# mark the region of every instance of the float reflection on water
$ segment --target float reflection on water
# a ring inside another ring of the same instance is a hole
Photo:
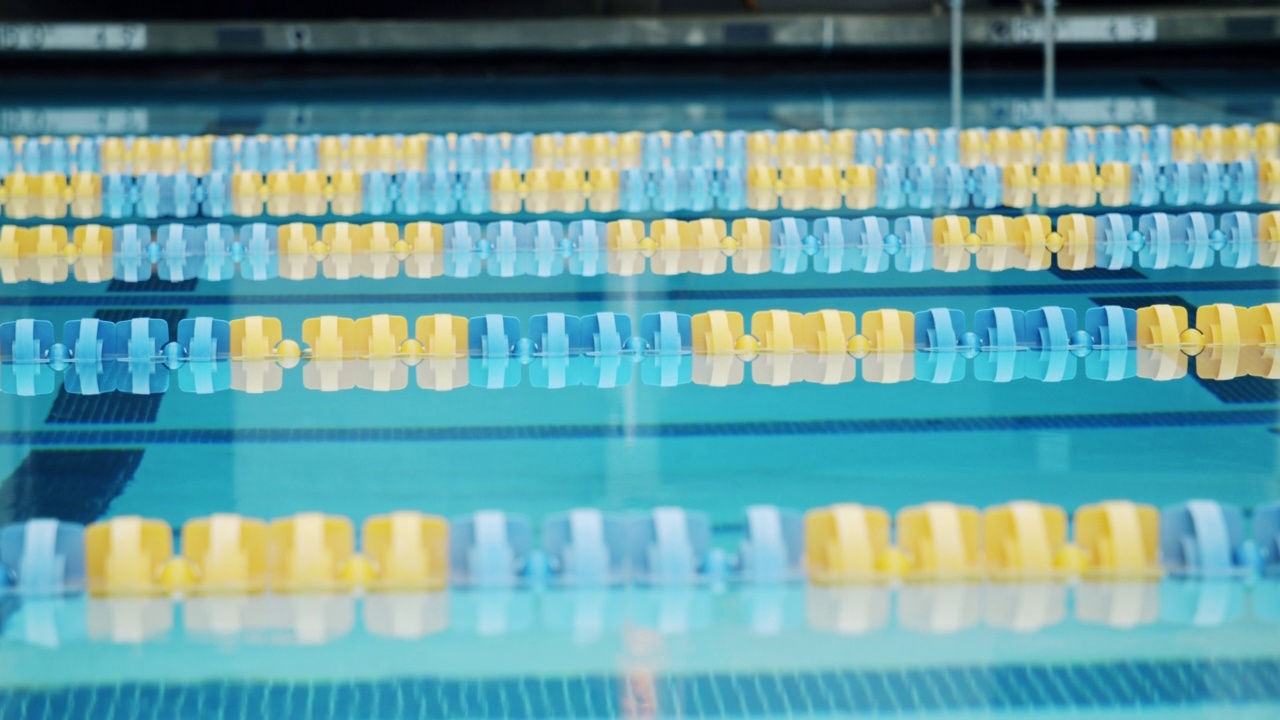
[[[321,644],[355,633],[358,618],[368,636],[414,640],[445,632],[478,636],[497,636],[537,631],[572,642],[589,642],[633,626],[673,635],[718,628],[763,636],[800,629],[856,636],[894,626],[919,633],[946,634],[982,627],[1030,633],[1071,622],[1123,629],[1155,624],[1216,627],[1248,618],[1280,623],[1280,582],[1194,581],[1169,580],[1162,582],[904,584],[833,587],[747,587],[730,590],[692,587],[526,591],[502,589],[427,593],[229,596],[162,598],[11,597],[4,606],[4,640],[53,648],[85,641],[129,644],[155,641],[229,639],[250,643]]]

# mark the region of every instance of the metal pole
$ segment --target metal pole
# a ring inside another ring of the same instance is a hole
[[[1045,112],[1044,123],[1046,127],[1052,125],[1054,121],[1055,88],[1056,84],[1056,59],[1055,55],[1056,25],[1056,8],[1057,0],[1043,0],[1044,6],[1044,21],[1045,25],[1044,38],[1044,96]]]
[[[951,59],[950,63],[951,75],[951,121],[952,127],[960,129],[962,120],[962,81],[963,7],[964,0],[950,0],[951,12],[951,24],[950,41]]]

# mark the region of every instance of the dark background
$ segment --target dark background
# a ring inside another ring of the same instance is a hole
[[[951,59],[944,47],[921,51],[902,49],[889,53],[845,47],[831,53],[673,50],[660,52],[554,53],[514,52],[389,54],[363,52],[357,55],[219,53],[174,55],[107,53],[86,61],[84,54],[34,53],[0,53],[0,78],[12,92],[28,86],[42,87],[54,80],[92,83],[121,78],[189,83],[274,79],[423,78],[622,76],[626,75],[751,77],[799,74],[847,78],[946,72]],[[770,14],[889,12],[946,15],[947,0],[313,0],[224,0],[220,2],[167,0],[0,0],[0,21],[233,21],[451,19],[494,21],[576,17],[615,18],[661,18],[695,14],[748,20]],[[1085,72],[1091,79],[1139,70],[1170,71],[1213,69],[1230,72],[1280,73],[1280,47],[1259,47],[1246,21],[1229,43],[1192,48],[1114,45],[1101,52],[1096,48],[1061,43],[1057,50],[1062,75]],[[992,72],[1010,74],[1039,72],[1043,62],[1038,45],[997,48],[965,47],[965,73]],[[1060,11],[1144,12],[1181,7],[1205,8],[1207,0],[1059,0]],[[1039,14],[1042,0],[965,0],[966,13],[994,11]],[[1213,8],[1244,7],[1280,8],[1280,0],[1214,0]],[[1272,46],[1270,28],[1257,28]]]
[[[299,0],[227,0],[223,2],[184,2],[177,0],[7,0],[0,2],[0,18],[38,20],[285,19],[506,18],[668,14],[762,12],[829,12],[916,11],[945,6],[945,0],[716,0],[336,0],[303,2]],[[1095,8],[1150,8],[1203,5],[1205,0],[1059,0],[1062,9]],[[966,0],[965,9],[1001,8],[1005,9],[1040,3],[1017,0]],[[1229,0],[1216,5],[1246,6],[1275,6],[1278,0]]]

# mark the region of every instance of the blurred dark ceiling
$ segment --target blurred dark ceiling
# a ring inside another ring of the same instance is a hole
[[[946,0],[454,0],[450,2],[414,0],[333,0],[326,2],[291,0],[238,0],[183,2],[171,0],[5,0],[0,3],[0,20],[100,20],[299,19],[480,18],[496,20],[514,18],[588,16],[715,14],[754,12],[789,13],[879,12],[913,12],[946,5]],[[1124,0],[1060,0],[1059,5],[1065,9],[1100,8],[1119,10],[1130,8],[1163,8],[1173,6],[1204,6],[1204,0]],[[1039,7],[1039,0],[965,0],[966,9]],[[1217,6],[1248,7],[1275,6],[1278,0],[1218,0]]]
[[[276,77],[407,76],[411,77],[581,75],[749,75],[805,73],[835,76],[945,71],[950,63],[949,0],[341,0],[224,0],[220,2],[165,0],[0,0],[0,81],[59,77],[66,80],[114,77],[237,80]],[[1081,20],[1091,34],[1059,40],[1058,58],[1075,71],[1110,72],[1140,68],[1169,69],[1208,68],[1274,72],[1280,63],[1280,0],[1124,0],[1059,0],[1059,23]],[[1009,72],[1036,71],[1042,64],[1040,43],[1033,36],[1044,0],[965,0],[965,69]],[[93,23],[101,26],[68,26],[76,44],[48,42],[60,23]],[[1140,39],[1117,37],[1117,31],[1141,25],[1151,32]],[[128,34],[136,46],[118,46]]]

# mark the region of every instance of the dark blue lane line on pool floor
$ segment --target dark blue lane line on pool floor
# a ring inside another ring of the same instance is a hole
[[[99,519],[136,473],[143,456],[143,449],[58,449],[33,449],[17,468],[0,485],[0,497],[5,502],[0,507],[0,525],[35,518],[54,518],[64,521],[86,524]]]
[[[1223,381],[1205,380],[1196,376],[1201,385],[1223,403],[1230,404],[1266,404],[1280,402],[1280,380],[1249,376]],[[1192,358],[1192,368],[1188,371],[1194,374],[1194,358]]]
[[[1073,294],[1280,291],[1280,279],[1235,281],[1194,281],[1090,282],[1059,284],[892,287],[783,288],[773,289],[586,291],[470,293],[459,292],[369,293],[256,294],[182,295],[170,293],[150,293],[76,296],[60,295],[0,296],[0,306],[29,307],[108,305],[123,307],[180,304],[185,306],[379,304],[512,303],[659,301],[725,301],[740,300],[908,297],[1052,295],[1068,292]]]
[[[165,280],[157,276],[153,276],[144,281],[138,282],[128,282],[118,279],[112,279],[105,290],[109,293],[182,292],[193,292],[197,289],[198,278],[191,278],[176,282]]]
[[[0,488],[0,498],[9,498],[9,507],[0,507],[0,520],[15,521],[43,517],[82,523],[92,522],[100,518],[133,477],[142,461],[144,449],[91,449],[57,447],[32,450]],[[121,393],[86,395],[70,393],[60,385],[44,424],[53,426],[93,424],[122,425],[155,423],[164,394],[140,395]],[[137,317],[150,317],[164,320],[172,331],[188,312],[180,308],[147,308],[143,309],[106,309],[95,312],[96,319],[112,322],[124,322]],[[86,445],[79,442],[59,442],[50,445]]]
[[[1134,268],[1123,268],[1114,270],[1096,267],[1082,270],[1064,270],[1055,263],[1047,270],[1060,280],[1071,282],[1113,280],[1143,280],[1148,277]]]
[[[1280,657],[1237,660],[1164,660],[1061,664],[1005,664],[889,670],[850,670],[633,676],[500,677],[465,680],[428,677],[338,682],[234,681],[181,684],[135,683],[44,689],[0,689],[0,720],[36,720],[42,718],[90,718],[331,720],[357,718],[518,720],[551,718],[582,719],[636,717],[731,718],[890,715],[906,716],[937,712],[1053,712],[1152,711],[1175,707],[1228,707],[1280,702]]]
[[[878,419],[643,424],[631,426],[609,425],[537,425],[457,427],[234,428],[202,429],[129,429],[89,428],[62,431],[40,430],[0,431],[0,444],[34,446],[63,445],[213,444],[331,442],[399,442],[585,439],[602,439],[632,437],[660,438],[736,436],[842,435],[1083,429],[1116,429],[1146,427],[1177,427],[1274,425],[1280,417],[1280,408],[1206,411],[1046,415],[956,418]]]
[[[120,392],[106,393],[98,395],[69,394],[64,387],[59,387],[45,423],[54,425],[71,424],[100,424],[117,425],[154,423],[158,414],[159,405],[165,394],[136,395]]]

